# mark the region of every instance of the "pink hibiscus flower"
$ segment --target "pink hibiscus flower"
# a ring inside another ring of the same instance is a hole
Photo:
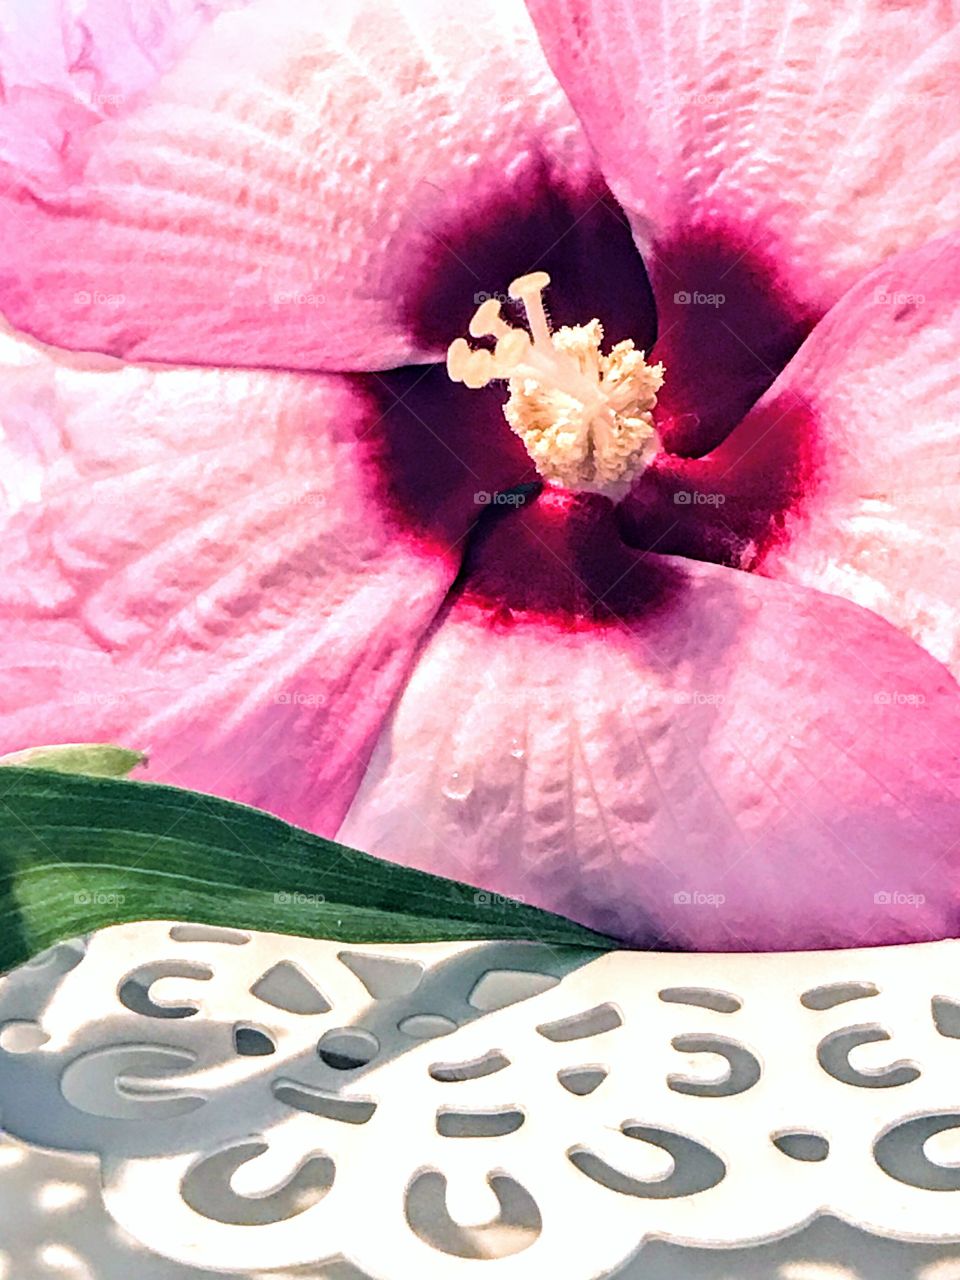
[[[960,485],[959,238],[950,234],[960,165],[956,65],[960,30],[942,4],[734,8],[705,0],[694,10],[624,0],[531,0],[531,5],[481,0],[462,15],[437,0],[205,4],[88,0],[83,16],[49,1],[63,40],[32,43],[25,12],[1,52],[0,307],[14,328],[3,341],[0,750],[80,739],[150,746],[152,776],[245,801],[361,848],[538,903],[642,945],[775,948],[890,942],[956,933],[960,847],[960,574],[953,499]]]

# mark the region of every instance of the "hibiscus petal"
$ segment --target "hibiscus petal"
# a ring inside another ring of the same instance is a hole
[[[648,286],[626,225],[619,223],[572,112],[546,64],[523,4],[483,0],[460,14],[438,0],[349,0],[323,9],[294,0],[255,0],[242,8],[220,13],[201,30],[188,12],[191,41],[172,69],[114,106],[111,119],[75,119],[74,104],[56,116],[41,165],[19,134],[13,140],[20,165],[0,174],[0,232],[17,255],[0,270],[0,306],[14,324],[50,342],[132,358],[294,368],[373,369],[439,357],[475,309],[474,293],[503,291],[512,277],[559,251],[580,262],[588,238],[622,241],[635,260],[629,280],[634,295]],[[435,321],[438,296],[457,301],[444,326]],[[95,30],[91,58],[113,41],[112,31]],[[461,229],[483,250],[471,258],[458,234]]]
[[[462,587],[424,648],[338,836],[346,843],[550,908],[635,943],[714,949],[777,949],[881,943],[942,936],[956,931],[960,816],[960,690],[941,665],[879,618],[842,600],[720,567],[632,552],[616,541],[611,519],[549,492],[535,504],[493,521],[476,547]]]
[[[662,457],[625,504],[622,520],[631,543],[723,562],[842,596],[876,612],[900,628],[960,676],[960,534],[956,514],[960,497],[960,236],[952,236],[894,258],[864,279],[824,318],[770,391],[718,449],[698,461]]]
[[[404,453],[424,450],[424,439],[384,410],[364,378],[123,365],[108,358],[59,355],[7,336],[0,353],[4,389],[0,537],[0,752],[53,742],[111,741],[150,750],[150,776],[256,804],[319,830],[333,830],[349,803],[384,715],[401,685],[414,650],[459,568],[459,545],[474,515],[475,474],[445,450],[446,491],[428,528],[404,499]]]
[[[0,99],[0,168],[32,174],[36,180],[55,180],[63,168],[66,144],[75,145],[86,130],[122,111],[125,103],[153,87],[160,76],[171,68],[204,25],[226,6],[235,7],[239,0],[139,0],[135,6],[124,0],[31,0],[30,4],[9,5],[0,15],[0,67],[3,89]]]
[[[630,213],[651,273],[663,337],[657,351],[669,370],[662,401],[676,452],[701,453],[716,445],[784,365],[813,323],[862,273],[896,251],[914,247],[954,226],[960,169],[960,112],[957,108],[960,36],[952,6],[929,0],[903,5],[871,0],[854,7],[816,2],[752,4],[710,0],[680,5],[630,0],[528,0],[548,57],[587,129],[613,191]]]

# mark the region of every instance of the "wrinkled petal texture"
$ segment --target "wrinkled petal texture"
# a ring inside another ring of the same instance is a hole
[[[697,0],[677,6],[646,0],[528,0],[548,57],[594,143],[609,185],[631,215],[656,291],[661,337],[657,353],[669,368],[662,406],[675,451],[697,455],[715,446],[777,374],[813,324],[864,272],[895,252],[918,246],[955,226],[960,168],[960,32],[955,4],[932,0],[903,5],[871,0],[853,7],[806,0],[784,5],[774,0]]]
[[[0,68],[3,90],[0,96],[0,171],[10,180],[31,175],[35,182],[57,182],[68,143],[74,145],[87,129],[120,113],[131,99],[153,87],[161,75],[171,68],[203,26],[226,7],[238,7],[244,0],[90,0],[31,0],[7,6],[0,16]]]
[[[942,666],[883,621],[846,601],[716,566],[628,552],[610,558],[608,530],[592,553],[583,526],[566,520],[565,500],[549,497],[501,519],[479,544],[461,588],[421,655],[339,835],[348,843],[547,907],[641,945],[715,949],[788,949],[890,942],[947,935],[956,929],[960,822],[960,701],[956,684]]]
[[[0,307],[15,326],[56,345],[138,359],[313,369],[381,369],[440,356],[475,306],[474,293],[504,291],[509,280],[468,259],[455,233],[496,204],[509,239],[509,212],[551,203],[557,226],[547,226],[533,259],[566,233],[605,193],[574,115],[548,69],[522,3],[484,0],[461,13],[438,0],[398,3],[350,0],[325,7],[296,0],[255,0],[199,25],[192,8],[178,14],[190,37],[168,71],[161,65],[150,85],[133,78],[107,119],[59,118],[59,143],[37,164],[27,138],[14,136],[13,150],[24,162],[2,174]],[[459,312],[438,333],[424,315],[438,290],[455,279]],[[113,31],[84,28],[89,60],[98,63],[100,44],[113,48]],[[522,260],[503,269],[528,270],[534,263]],[[29,131],[31,120],[16,116],[14,126]]]
[[[718,561],[842,596],[889,619],[960,676],[960,365],[960,237],[952,235],[888,261],[849,292],[821,322],[769,392],[719,448],[702,459],[688,461],[664,455],[638,485],[621,513],[626,536],[637,545]]]
[[[458,571],[460,544],[474,515],[474,475],[450,452],[445,454],[445,501],[428,532],[415,524],[396,478],[404,447],[422,452],[425,442],[387,412],[364,378],[129,365],[112,360],[51,353],[8,335],[2,353],[4,437],[0,446],[0,626],[4,639],[0,678],[0,752],[64,741],[115,741],[150,751],[150,777],[244,800],[321,831],[335,829],[355,790],[376,734],[406,675],[413,652]]]

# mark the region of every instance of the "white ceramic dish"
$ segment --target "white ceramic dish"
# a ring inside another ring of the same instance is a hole
[[[952,942],[866,951],[768,956],[699,956],[619,952],[593,959],[535,944],[495,943],[360,946],[154,922],[121,926],[54,949],[0,984],[0,1280],[194,1280],[200,1276],[404,1280],[509,1280],[549,1274],[567,1280],[768,1280],[960,1280],[960,944]]]

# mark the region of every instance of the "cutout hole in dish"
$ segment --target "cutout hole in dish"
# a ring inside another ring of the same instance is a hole
[[[909,1186],[930,1191],[960,1191],[960,1164],[936,1164],[930,1157],[928,1145],[931,1139],[952,1130],[960,1129],[960,1113],[941,1112],[912,1118],[894,1126],[880,1136],[874,1145],[874,1157],[880,1168],[892,1178]]]
[[[572,1148],[567,1155],[572,1164],[598,1184],[618,1193],[645,1199],[674,1199],[693,1195],[716,1186],[726,1176],[726,1167],[723,1161],[707,1147],[681,1134],[629,1121],[621,1125],[621,1132],[627,1137],[659,1148],[669,1156],[669,1172],[660,1177],[645,1179],[637,1178],[616,1168],[603,1158],[583,1147]]]
[[[569,1092],[577,1096],[587,1096],[595,1091],[607,1077],[608,1069],[602,1066],[584,1065],[584,1066],[562,1069],[556,1074],[560,1084]]]
[[[273,1091],[275,1097],[286,1105],[298,1110],[348,1124],[363,1124],[369,1121],[377,1109],[376,1101],[368,1097],[353,1098],[289,1080],[282,1079],[274,1082]]]
[[[423,976],[423,967],[420,962],[345,950],[338,953],[338,958],[360,981],[374,999],[388,999],[408,996],[419,986]]]
[[[904,1060],[898,1060],[885,1067],[868,1070],[858,1070],[850,1061],[850,1056],[853,1051],[863,1045],[888,1041],[891,1037],[887,1031],[874,1023],[840,1029],[824,1037],[817,1046],[817,1059],[822,1069],[833,1078],[843,1083],[856,1087],[877,1089],[898,1087],[911,1083],[919,1078],[921,1073],[914,1063]]]
[[[665,988],[659,992],[659,998],[662,1002],[702,1008],[725,1014],[735,1013],[742,1008],[742,1001],[732,994],[709,988],[687,987]]]
[[[181,1195],[186,1204],[197,1213],[215,1222],[235,1226],[264,1226],[289,1220],[311,1208],[328,1193],[334,1182],[335,1166],[329,1157],[316,1153],[308,1155],[285,1183],[265,1195],[242,1196],[233,1189],[233,1177],[242,1166],[262,1155],[269,1149],[264,1141],[248,1140],[200,1160],[186,1173],[181,1185]]]
[[[807,991],[800,997],[802,1005],[808,1009],[816,1011],[825,1011],[846,1003],[861,999],[873,997],[879,994],[879,990],[874,984],[865,982],[841,982],[839,983],[822,985]]]
[[[251,1025],[241,1024],[234,1028],[234,1044],[237,1054],[241,1056],[268,1056],[276,1053],[276,1042],[265,1030]]]
[[[691,1096],[714,1098],[736,1096],[752,1088],[761,1078],[761,1067],[759,1061],[751,1051],[736,1041],[712,1034],[677,1036],[670,1042],[677,1052],[694,1055],[712,1055],[726,1061],[726,1070],[723,1076],[708,1080],[674,1074],[668,1075],[667,1084],[672,1091]]]
[[[932,1014],[936,1029],[940,1035],[946,1038],[960,1039],[960,1002],[944,997],[933,997],[932,1002]]]
[[[61,1093],[71,1106],[87,1114],[108,1119],[129,1121],[166,1119],[190,1114],[205,1104],[205,1098],[180,1087],[176,1077],[192,1069],[197,1060],[196,1054],[178,1046],[145,1043],[113,1045],[79,1054],[64,1070],[60,1080]]]
[[[510,1065],[509,1059],[499,1051],[492,1050],[478,1058],[463,1063],[435,1063],[429,1069],[429,1074],[434,1080],[444,1083],[460,1082],[489,1076],[504,1069]]]
[[[23,1020],[12,1020],[0,1026],[0,1049],[7,1053],[17,1055],[35,1052],[49,1042],[50,1036],[35,1022]]]
[[[423,1013],[409,1016],[401,1021],[398,1025],[398,1031],[414,1040],[427,1040],[448,1035],[457,1030],[457,1024],[445,1016],[433,1013]]]
[[[790,1158],[799,1162],[818,1163],[827,1159],[830,1150],[828,1140],[820,1134],[810,1131],[795,1130],[772,1135],[772,1140],[777,1149]]]
[[[288,960],[283,960],[274,965],[263,974],[251,988],[251,994],[265,1003],[293,1014],[311,1016],[329,1012],[332,1005],[299,966]]]
[[[408,1187],[405,1199],[407,1221],[414,1234],[431,1247],[447,1255],[466,1259],[487,1260],[509,1257],[530,1247],[542,1233],[542,1219],[536,1201],[519,1182],[500,1171],[487,1175],[487,1182],[499,1205],[499,1214],[491,1221],[477,1225],[464,1225],[452,1219],[448,1206],[447,1179],[436,1170],[425,1170],[415,1176]]]
[[[192,1003],[180,1005],[167,1004],[154,999],[150,990],[156,982],[168,977],[183,978],[205,982],[213,979],[213,971],[205,965],[177,960],[152,962],[142,965],[128,973],[121,981],[117,990],[117,996],[121,1004],[130,1011],[141,1016],[159,1019],[182,1019],[195,1016],[199,1010],[199,1004]]]
[[[515,1132],[521,1128],[525,1118],[523,1112],[513,1107],[508,1107],[489,1111],[442,1109],[436,1115],[436,1129],[439,1136],[455,1138],[501,1137]]]
[[[574,1015],[548,1023],[541,1024],[536,1028],[539,1034],[554,1042],[565,1042],[592,1037],[619,1028],[623,1021],[620,1011],[612,1003],[605,1003]]]
[[[249,934],[234,929],[208,925],[187,923],[175,925],[170,929],[170,936],[173,941],[184,943],[212,943],[239,946],[249,943],[250,939]]]
[[[494,1012],[535,996],[558,985],[560,979],[552,975],[538,972],[501,969],[487,971],[480,977],[468,996],[468,1004],[482,1012]]]
[[[354,1070],[367,1065],[377,1056],[380,1047],[377,1038],[370,1032],[360,1028],[342,1027],[329,1030],[322,1037],[317,1046],[318,1055],[325,1064],[335,1070]]]

